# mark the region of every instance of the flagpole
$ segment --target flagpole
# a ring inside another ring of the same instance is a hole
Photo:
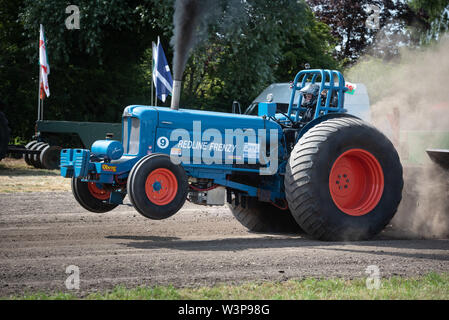
[[[41,116],[40,120],[45,120],[43,119],[44,109],[44,99],[42,99],[41,106]]]
[[[154,62],[153,54],[152,55],[152,62],[151,67],[152,65],[151,72],[151,103],[149,104],[153,104],[153,100],[154,92],[153,87],[154,83],[153,85],[154,69],[154,65],[153,60]],[[151,51],[153,52],[153,50]]]
[[[156,55],[157,57],[155,61],[157,62],[156,66],[156,70],[158,67],[159,61],[158,63],[159,55],[159,51],[160,37],[158,36],[157,46]],[[156,91],[155,100],[155,106],[157,106],[158,102],[157,92]],[[156,80],[157,82],[157,78],[156,76]]]
[[[37,119],[39,122],[41,115],[41,101],[40,97],[41,91],[41,69],[40,60],[39,62],[39,73],[38,90],[38,115]],[[39,42],[38,40],[39,46],[38,48],[39,52],[38,52],[40,55],[40,30],[39,31]],[[40,27],[41,29],[42,25],[40,25]]]
[[[41,67],[39,63],[39,73],[38,90],[38,115],[37,119],[38,121],[40,120],[41,112],[41,102],[40,95],[41,87],[40,89],[41,83]]]

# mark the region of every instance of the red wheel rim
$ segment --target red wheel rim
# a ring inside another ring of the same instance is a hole
[[[376,158],[368,151],[361,149],[351,149],[339,156],[332,167],[329,178],[329,186],[331,196],[336,206],[344,213],[353,216],[361,216],[366,214],[373,210],[379,202],[382,196],[384,188],[384,177],[382,167]]]
[[[178,183],[176,178],[172,171],[164,168],[160,168],[152,171],[148,176],[146,180],[145,187],[145,191],[147,196],[149,200],[155,204],[160,206],[169,204],[175,197],[177,193],[178,187]]]
[[[104,189],[99,188],[95,182],[88,182],[88,189],[92,196],[97,199],[102,200],[108,200],[110,197],[110,191],[108,191]]]

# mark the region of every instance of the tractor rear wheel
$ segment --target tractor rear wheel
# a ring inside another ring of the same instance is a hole
[[[153,154],[143,158],[135,164],[128,177],[127,189],[130,200],[133,205],[139,213],[148,218],[156,220],[166,219],[178,212],[184,204],[187,196],[188,186],[187,176],[183,168],[179,165],[172,163],[168,155],[160,154]]]
[[[393,145],[380,131],[358,119],[345,117],[325,121],[317,125],[303,135],[292,152],[286,169],[285,180],[286,197],[293,216],[304,231],[312,237],[321,240],[362,240],[371,238],[382,230],[390,221],[396,212],[400,202],[403,185],[402,167],[397,153]]]
[[[10,137],[10,130],[8,126],[8,121],[5,116],[3,112],[0,112],[0,160],[7,156],[6,155],[8,150],[8,145]]]
[[[106,202],[109,198],[111,192],[105,189],[103,185],[92,182],[85,182],[78,178],[73,177],[71,187],[72,185],[72,192],[75,198],[80,205],[87,210],[96,213],[102,213],[107,212],[112,210],[118,206],[118,204],[113,204]]]
[[[282,210],[266,202],[261,202],[253,198],[249,198],[244,207],[240,204],[236,205],[234,198],[231,204],[227,204],[235,218],[245,227],[250,231],[254,232],[299,233],[301,232],[301,228],[297,224],[289,210]]]

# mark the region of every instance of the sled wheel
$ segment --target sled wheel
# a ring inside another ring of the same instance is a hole
[[[40,158],[40,153],[36,154],[31,154],[29,157],[29,158],[31,165],[37,169],[41,168],[40,167],[40,161],[39,156]],[[39,142],[35,144],[29,149],[32,151],[41,151],[47,144],[43,142]]]
[[[266,202],[261,202],[253,198],[248,198],[244,207],[239,202],[239,206],[235,204],[235,199],[233,199],[231,204],[227,204],[235,218],[245,227],[250,231],[255,232],[295,233],[300,233],[301,229],[296,222],[291,214],[290,210],[282,210]]]
[[[40,155],[40,162],[43,168],[51,170],[59,169],[60,161],[60,153],[62,149],[60,146],[49,146],[49,145],[43,149]]]
[[[72,192],[75,198],[80,205],[87,210],[93,212],[98,213],[102,213],[107,212],[112,210],[118,206],[117,204],[113,204],[106,202],[110,196],[110,191],[105,190],[101,184],[97,184],[93,182],[85,182],[78,178],[74,177],[72,179]]]
[[[139,213],[148,218],[158,220],[167,218],[179,211],[185,202],[187,195],[188,185],[186,173],[182,167],[171,162],[169,156],[161,154],[153,154],[144,158],[135,165],[130,173],[127,186],[129,195],[131,202]]]
[[[361,240],[371,238],[382,230],[390,221],[396,212],[400,202],[403,185],[402,169],[397,152],[389,140],[378,130],[358,119],[345,117],[325,121],[312,128],[301,137],[291,154],[286,170],[285,181],[286,197],[293,216],[304,231],[312,237],[323,240]]]
[[[33,155],[33,159],[35,164],[35,167],[38,169],[45,169],[42,163],[41,162],[41,156],[42,152],[45,148],[49,146],[48,144],[44,143],[44,144],[37,147],[33,150],[40,151],[40,153]]]
[[[25,145],[25,149],[30,150],[34,145],[38,143],[36,140],[34,140]],[[24,159],[27,164],[31,166],[32,166],[32,164],[30,159],[31,155],[26,153],[24,155]]]

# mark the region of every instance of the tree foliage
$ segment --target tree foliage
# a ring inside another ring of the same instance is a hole
[[[222,11],[207,21],[204,37],[191,54],[184,76],[184,86],[181,102],[183,107],[230,111],[232,100],[239,100],[244,107],[265,87],[272,82],[289,81],[308,63],[314,68],[337,68],[354,62],[368,51],[382,58],[397,55],[397,44],[408,45],[411,41],[424,42],[422,34],[416,38],[394,38],[406,33],[410,26],[426,32],[424,39],[437,39],[447,28],[448,0],[411,0],[407,2],[396,0],[364,0],[360,1],[338,0],[280,0],[276,1],[256,0],[216,0]],[[172,62],[172,50],[170,43],[173,33],[174,0],[79,0],[76,4],[80,10],[80,30],[68,30],[65,25],[67,14],[64,9],[72,3],[66,0],[0,0],[0,99],[6,106],[6,113],[13,129],[13,136],[32,137],[37,112],[38,74],[38,50],[39,24],[44,24],[51,72],[49,77],[51,96],[44,101],[46,119],[90,121],[119,121],[124,107],[130,104],[150,104],[151,63],[152,59],[151,42],[160,37],[168,59]],[[367,27],[365,22],[370,15],[368,5],[375,5],[381,8],[379,19],[380,31]],[[237,3],[239,7],[231,8],[230,4]],[[378,41],[383,37],[387,42]]]
[[[103,121],[117,122],[125,105],[135,103],[149,103],[150,90],[141,66],[143,54],[157,35],[170,34],[171,8],[169,4],[153,0],[138,1],[128,0],[124,1],[80,0],[77,4],[80,10],[80,30],[68,30],[65,25],[65,19],[69,16],[64,10],[71,2],[56,0],[19,0],[15,1],[1,0],[1,13],[3,22],[0,26],[3,47],[0,65],[1,73],[0,96],[6,106],[6,111],[15,135],[30,137],[33,133],[37,110],[38,74],[38,52],[39,24],[44,24],[47,41],[47,50],[51,71],[49,78],[51,96],[44,100],[44,118],[54,120]]]
[[[49,79],[51,96],[44,100],[44,119],[87,121],[119,121],[124,106],[131,104],[150,104],[151,60],[151,42],[160,37],[168,59],[172,60],[172,49],[169,45],[173,30],[173,1],[141,0],[80,0],[76,3],[80,11],[80,29],[68,30],[64,24],[68,16],[64,9],[72,2],[57,0],[0,0],[0,33],[2,54],[0,58],[0,98],[6,106],[6,112],[11,124],[14,136],[32,137],[37,112],[38,74],[38,48],[39,24],[44,24],[51,72]],[[184,107],[205,108],[212,110],[229,110],[233,99],[239,99],[244,106],[271,82],[290,80],[306,61],[317,67],[335,67],[335,61],[329,54],[333,39],[325,25],[316,21],[304,1],[282,0],[274,2],[261,0],[239,1],[244,10],[229,10],[208,23],[206,40],[195,49],[187,67],[182,102]],[[223,5],[226,0],[217,0]]]
[[[249,0],[243,2],[243,8],[239,14],[234,13],[232,17],[224,15],[209,25],[209,36],[206,41],[199,45],[194,52],[186,68],[184,88],[184,101],[196,107],[229,111],[233,100],[239,100],[244,106],[249,104],[254,97],[270,83],[281,81],[291,81],[299,70],[304,69],[304,64],[308,62],[317,68],[334,68],[337,64],[330,54],[333,39],[327,26],[316,21],[304,1],[287,0],[277,1]],[[231,22],[224,27],[224,21]]]
[[[425,28],[418,30],[420,37],[420,44],[427,44],[433,41],[440,39],[441,35],[449,31],[449,0],[410,0],[409,2],[410,6],[415,12],[421,16],[426,23]]]
[[[399,53],[399,47],[418,43],[414,34],[408,32],[407,27],[412,25],[419,29],[425,28],[427,24],[421,12],[410,7],[408,2],[397,0],[363,0],[359,1],[345,0],[306,0],[319,20],[327,24],[331,28],[332,34],[339,40],[335,52],[335,57],[346,65],[354,63],[362,54],[369,53],[382,58],[391,59]],[[370,26],[369,21],[376,22]]]

